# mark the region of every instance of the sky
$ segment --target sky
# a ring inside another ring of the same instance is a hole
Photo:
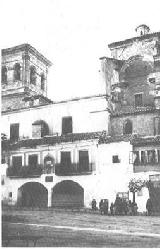
[[[18,45],[24,43],[29,43],[34,47],[53,63],[49,70],[48,81],[48,97],[53,100],[57,101],[59,100],[105,93],[105,85],[102,79],[101,72],[100,62],[99,58],[105,56],[110,56],[110,52],[107,46],[110,43],[117,41],[122,40],[136,36],[135,29],[139,24],[145,24],[149,26],[152,32],[160,31],[160,24],[159,20],[160,4],[159,0],[104,0],[13,0],[0,0],[1,17],[1,48],[6,48]]]

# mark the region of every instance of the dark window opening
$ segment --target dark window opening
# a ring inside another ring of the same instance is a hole
[[[10,127],[10,140],[15,141],[17,141],[19,138],[19,124],[17,123],[15,124],[11,124]]]
[[[12,192],[9,192],[9,197],[12,198]]]
[[[30,83],[35,85],[36,83],[36,70],[34,66],[33,66],[31,67],[30,68]]]
[[[114,155],[113,157],[112,155],[112,163],[120,163],[120,159],[119,159],[118,155]]]
[[[3,155],[1,155],[1,164],[5,164],[6,162],[5,156]]]
[[[22,165],[22,156],[13,156],[12,159],[12,166],[16,168],[20,168]]]
[[[133,159],[134,165],[139,165],[140,161],[139,155],[139,151],[134,151],[133,154]]]
[[[155,78],[149,78],[149,82],[151,83],[155,83]]]
[[[139,107],[143,105],[142,96],[142,94],[135,94],[135,107]]]
[[[29,155],[28,162],[29,166],[32,168],[36,168],[38,164],[38,155]]]
[[[71,163],[71,153],[69,152],[61,152],[61,166],[65,168],[70,167]]]
[[[79,170],[82,172],[89,171],[89,158],[88,151],[79,151]]]
[[[147,162],[152,164],[153,163],[157,162],[156,161],[156,155],[154,150],[148,150],[147,153]]]
[[[16,63],[14,67],[14,79],[15,81],[20,80],[21,70],[20,64],[18,63]]]
[[[154,135],[160,135],[160,117],[155,117],[154,120]]]
[[[65,134],[72,133],[72,117],[66,117],[62,118],[62,134]]]
[[[1,75],[2,83],[6,83],[7,81],[7,70],[6,66],[2,66],[1,73]]]
[[[41,89],[44,90],[45,88],[45,78],[44,74],[41,74]]]
[[[144,164],[142,165],[146,164],[146,155],[145,151],[141,151],[141,164]]]
[[[127,134],[125,135],[129,134],[132,134],[132,122],[130,120],[126,120],[124,124],[123,130],[123,134]]]
[[[1,185],[5,185],[5,183],[4,179],[1,179]]]

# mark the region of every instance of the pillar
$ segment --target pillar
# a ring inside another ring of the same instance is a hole
[[[48,189],[48,207],[51,207],[52,205],[52,188]]]

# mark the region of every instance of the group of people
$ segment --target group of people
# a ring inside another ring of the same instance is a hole
[[[110,206],[110,215],[137,215],[138,207],[136,202],[132,202],[129,200],[121,198],[117,196],[115,201],[114,203],[112,202]],[[101,214],[107,215],[109,212],[109,207],[108,200],[106,199],[101,199],[99,203],[99,209]],[[147,215],[151,216],[153,209],[153,207],[151,199],[149,198],[147,201],[146,205]],[[97,205],[97,203],[95,199],[93,199],[92,202],[92,210],[94,211],[98,210]]]
[[[127,201],[126,199],[123,199],[117,196],[115,202],[110,204],[110,215],[137,215],[138,206],[137,206],[136,202]],[[108,200],[106,199],[101,199],[101,201],[99,203],[99,209],[101,214],[107,215],[109,211],[109,207]],[[97,203],[95,199],[93,199],[92,202],[92,210],[97,210]]]

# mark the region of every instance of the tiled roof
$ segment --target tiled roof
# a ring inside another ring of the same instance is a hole
[[[135,138],[131,140],[131,144],[135,146],[137,145],[141,146],[139,145],[143,145],[146,146],[144,145],[156,144],[160,145],[160,135],[156,135],[158,136],[143,137],[138,137],[138,136]]]
[[[125,44],[138,40],[150,39],[149,38],[157,36],[160,37],[160,32],[153,32],[155,33],[150,33],[142,36],[138,36],[123,40],[123,41],[114,42],[108,45],[109,48],[112,48],[123,45],[124,44]]]
[[[156,107],[148,106],[137,107],[131,106],[125,106],[127,107],[122,107],[121,110],[114,111],[111,115],[113,117],[121,116],[131,114],[136,114],[134,115],[141,113],[139,114],[143,113],[156,111],[160,111],[160,110],[155,108]]]
[[[105,135],[100,136],[99,139],[99,144],[104,144],[108,143],[119,142],[123,141],[128,142],[133,139],[133,136],[135,135],[126,135],[112,136],[108,136],[104,134]]]
[[[75,133],[58,136],[48,136],[41,138],[30,139],[22,140],[12,143],[9,140],[3,141],[3,146],[6,146],[7,148],[12,150],[17,149],[23,147],[28,147],[33,148],[39,145],[51,145],[63,143],[78,141],[85,140],[99,139],[99,137],[104,133],[102,132],[89,132],[87,133]]]
[[[105,144],[119,142],[125,141],[123,142],[128,142],[135,146],[145,145],[156,144],[160,145],[160,134],[159,136],[145,137],[135,134],[126,135],[112,136],[108,136],[105,131],[100,131],[102,132],[96,132],[80,133],[76,133],[58,136],[47,136],[42,138],[36,139],[31,139],[21,140],[17,142],[13,143],[12,141],[12,143],[8,140],[2,141],[2,149],[5,150],[16,150],[22,147],[29,148],[34,148],[39,145],[53,145],[78,141],[89,140],[96,140],[100,144]]]

